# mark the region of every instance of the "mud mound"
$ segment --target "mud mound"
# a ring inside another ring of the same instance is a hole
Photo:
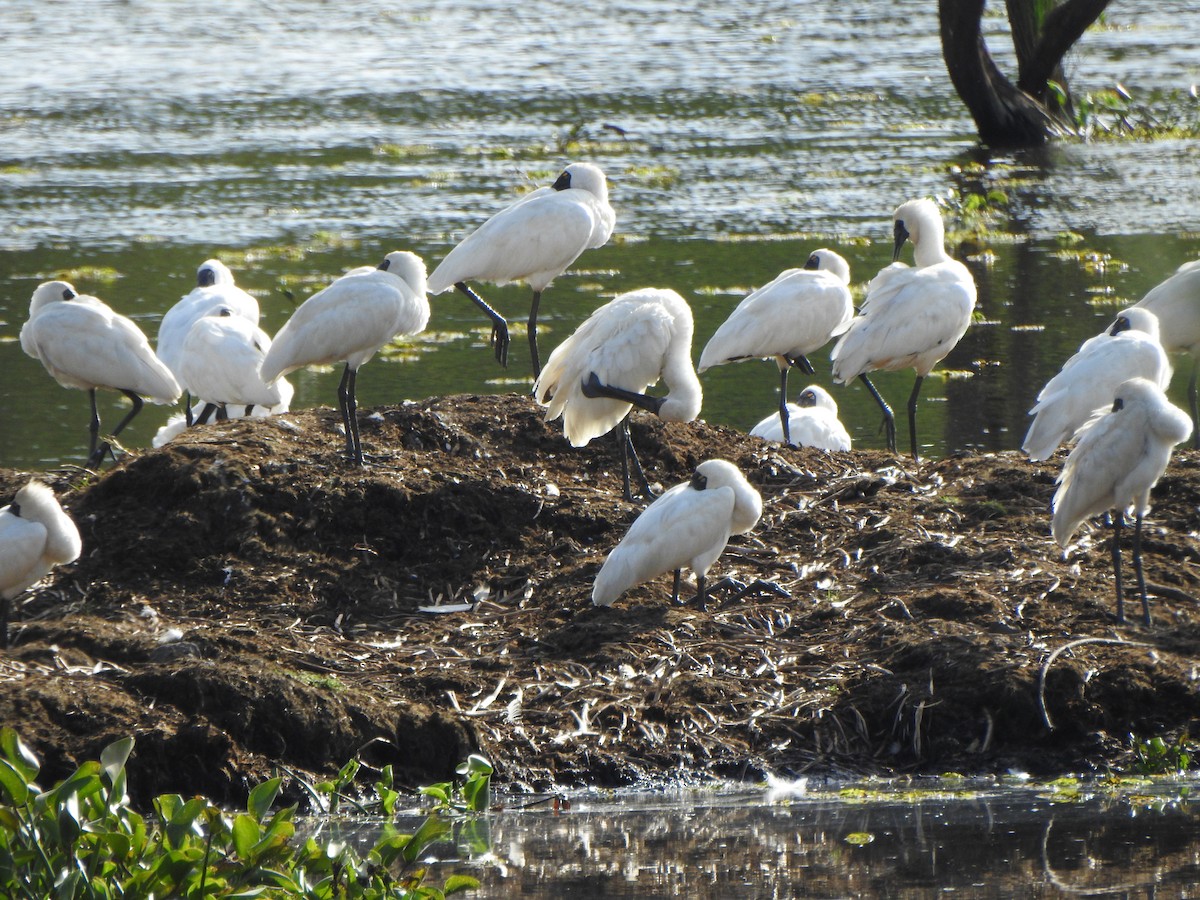
[[[391,765],[413,784],[446,777],[471,748],[491,754],[504,782],[526,788],[788,773],[988,772],[1017,767],[1045,775],[1120,765],[1134,736],[1184,734],[1200,714],[1192,673],[1200,632],[1199,456],[1181,452],[1157,491],[1146,537],[1147,575],[1154,588],[1154,626],[1115,626],[1106,534],[1093,531],[1066,560],[1049,537],[1048,509],[1059,464],[1032,465],[1015,454],[964,456],[919,465],[876,452],[833,454],[776,447],[723,428],[634,418],[633,438],[650,479],[665,487],[686,479],[699,461],[719,456],[737,463],[765,496],[764,519],[751,534],[734,539],[712,573],[716,585],[707,612],[671,602],[669,577],[636,589],[606,610],[590,606],[591,579],[643,505],[622,500],[615,441],[572,449],[526,397],[461,395],[362,413],[365,470],[341,459],[336,412],[321,410],[196,428],[162,450],[133,453],[95,479],[77,470],[46,474],[83,532],[85,556],[19,603],[13,648],[0,655],[0,714],[44,757],[49,781],[121,735],[135,734],[139,800],[170,790],[236,801],[278,763],[305,777],[325,777],[356,753],[371,766]],[[0,501],[5,502],[28,475],[0,470]]]

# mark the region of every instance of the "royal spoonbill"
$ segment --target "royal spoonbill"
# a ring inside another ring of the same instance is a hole
[[[867,377],[867,372],[915,369],[916,378],[908,403],[911,451],[915,461],[919,456],[916,429],[916,406],[923,380],[960,340],[970,324],[976,298],[976,285],[967,267],[947,254],[944,245],[944,226],[936,204],[925,198],[902,203],[893,214],[894,253],[892,265],[881,270],[871,282],[858,315],[854,318],[832,351],[834,381],[845,384],[858,376],[884,413],[889,450],[896,452],[895,427],[893,411]],[[897,261],[906,239],[913,242],[916,268],[910,268]]]
[[[1034,417],[1021,448],[1035,461],[1047,460],[1061,444],[1074,436],[1085,423],[1092,419],[1096,411],[1110,406],[1117,388],[1130,378],[1144,377],[1165,390],[1172,375],[1169,360],[1159,340],[1159,324],[1155,315],[1147,309],[1135,307],[1120,312],[1106,331],[1086,341],[1039,393],[1036,405],[1029,411]]]
[[[228,307],[222,307],[195,320],[183,343],[179,366],[183,381],[194,395],[202,400],[204,405],[196,422],[203,425],[216,412],[219,418],[228,418],[227,407],[231,405],[272,408],[282,403],[286,380],[281,378],[268,385],[261,376],[261,366],[272,343],[270,337],[260,328],[232,312]]]
[[[609,240],[615,225],[615,214],[609,203],[606,178],[600,167],[587,163],[572,163],[563,170],[551,187],[536,190],[491,217],[453,248],[428,277],[428,290],[434,296],[456,287],[483,310],[493,323],[491,341],[498,361],[506,366],[509,340],[507,321],[467,284],[471,281],[485,281],[501,285],[524,280],[534,292],[528,323],[528,335],[534,378],[541,372],[537,343],[537,318],[542,292],[586,250],[602,246]]]
[[[208,259],[199,266],[196,277],[196,287],[172,306],[160,322],[156,344],[156,353],[171,371],[185,393],[195,393],[182,377],[181,360],[183,343],[194,323],[201,317],[223,308],[254,325],[259,323],[259,305],[254,297],[236,285],[234,277],[229,268],[217,259]],[[190,399],[185,399],[185,409],[190,421]]]
[[[77,526],[63,510],[51,489],[39,481],[32,480],[16,492],[13,503],[0,509],[0,648],[8,647],[8,621],[11,601],[50,572],[54,566],[73,562],[81,554],[81,541]]]
[[[849,285],[850,275],[849,265],[843,257],[829,249],[818,249],[810,255],[803,268],[786,270],[766,285],[754,291],[741,301],[708,342],[701,355],[698,368],[701,373],[713,366],[750,359],[774,357],[780,370],[779,413],[783,443],[792,443],[787,400],[787,380],[790,369],[797,365],[810,376],[816,372],[806,356],[819,349],[844,329],[854,313]]]
[[[1184,264],[1171,276],[1152,289],[1136,306],[1149,309],[1159,318],[1160,338],[1167,353],[1186,352],[1192,356],[1193,362],[1188,388],[1189,406],[1193,423],[1193,446],[1200,450],[1200,401],[1197,389],[1198,370],[1200,366],[1200,259]]]
[[[715,458],[700,464],[689,481],[675,486],[656,499],[635,520],[626,534],[605,560],[595,580],[592,598],[596,606],[609,606],[625,591],[667,572],[674,571],[673,602],[679,599],[680,570],[686,566],[696,575],[699,607],[704,610],[706,599],[706,574],[725,548],[730,535],[745,533],[756,525],[762,514],[762,497],[733,463]]]
[[[68,281],[51,281],[39,285],[32,295],[29,318],[20,331],[20,344],[28,355],[40,361],[61,386],[89,391],[91,406],[90,437],[88,467],[97,467],[110,448],[109,442],[99,442],[100,419],[96,403],[96,388],[118,390],[131,400],[132,408],[111,433],[114,439],[143,408],[143,397],[157,404],[173,404],[180,399],[181,389],[170,371],[155,354],[143,333],[132,320],[117,313],[96,297],[78,294]]]
[[[294,370],[310,365],[345,362],[345,369],[338,389],[339,405],[345,429],[347,455],[361,466],[364,462],[359,434],[355,386],[357,369],[397,335],[415,335],[425,329],[430,313],[426,292],[426,272],[422,258],[408,251],[389,252],[378,268],[360,267],[345,274],[305,301],[277,333],[261,367],[261,378],[268,384]]]
[[[641,289],[621,294],[599,308],[553,351],[533,388],[536,401],[547,408],[546,421],[562,417],[564,434],[573,446],[580,447],[618,427],[625,499],[632,499],[629,472],[631,460],[647,497],[651,490],[632,446],[627,420],[634,405],[670,422],[690,422],[701,412],[702,390],[691,361],[693,321],[690,307],[677,292],[667,289]],[[662,379],[669,392],[663,397],[648,396],[644,390]]]
[[[1052,503],[1052,535],[1064,550],[1082,521],[1101,513],[1110,513],[1113,529],[1111,552],[1114,571],[1118,621],[1124,623],[1124,598],[1121,580],[1120,540],[1126,511],[1132,509],[1136,517],[1133,541],[1133,557],[1145,624],[1151,621],[1141,555],[1141,537],[1143,517],[1150,507],[1150,492],[1165,471],[1174,446],[1187,439],[1192,427],[1188,415],[1171,404],[1158,384],[1143,378],[1132,378],[1118,387],[1110,411],[1104,412],[1084,432],[1066,459]]]
[[[780,424],[779,416],[773,413],[762,420],[751,430],[750,434],[774,442],[792,443],[801,447],[812,447],[825,450],[847,451],[851,449],[851,438],[838,416],[838,408],[835,400],[825,389],[817,385],[810,385],[801,392],[796,403],[786,404],[790,431],[790,440],[785,440],[785,433]]]

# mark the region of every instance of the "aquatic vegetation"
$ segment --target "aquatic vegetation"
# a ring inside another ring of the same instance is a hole
[[[1191,765],[1194,748],[1187,734],[1183,733],[1176,740],[1169,742],[1158,736],[1141,740],[1131,738],[1134,758],[1130,768],[1139,775],[1177,775],[1188,771]]]
[[[1087,93],[1068,104],[1066,91],[1056,82],[1050,81],[1050,91],[1062,108],[1070,114],[1070,123],[1079,137],[1088,140],[1154,140],[1192,138],[1200,136],[1200,104],[1196,95],[1179,92],[1152,91],[1145,100],[1137,98],[1125,85],[1118,82],[1109,88]]]
[[[126,764],[135,742],[131,737],[116,741],[53,788],[44,792],[35,782],[41,764],[10,727],[0,730],[0,894],[15,898],[124,898],[138,900],[167,896],[313,898],[415,898],[435,900],[479,886],[476,878],[451,874],[440,887],[425,883],[427,871],[419,862],[431,844],[452,833],[451,821],[435,814],[427,817],[413,834],[400,834],[389,823],[364,857],[341,841],[322,845],[311,837],[302,841],[296,836],[295,806],[271,812],[282,782],[275,777],[251,789],[245,811],[223,810],[201,797],[186,799],[174,793],[157,797],[152,815],[144,816],[129,807]],[[386,769],[377,789],[390,813],[398,795],[390,787],[390,771]],[[485,794],[491,767],[474,770],[473,799]],[[344,767],[335,786],[357,771],[357,763]]]
[[[114,268],[103,266],[79,266],[57,270],[50,276],[54,279],[75,282],[98,282],[106,284],[114,283],[123,276]]]

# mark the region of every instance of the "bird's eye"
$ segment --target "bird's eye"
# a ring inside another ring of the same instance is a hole
[[[1123,409],[1124,403],[1122,398],[1116,398],[1113,404],[1112,411],[1116,412]]]

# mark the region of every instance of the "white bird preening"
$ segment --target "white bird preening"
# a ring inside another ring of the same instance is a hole
[[[700,463],[690,481],[672,487],[647,507],[632,524],[628,532],[606,559],[595,580],[592,598],[596,606],[609,606],[626,590],[674,570],[673,601],[679,600],[680,570],[686,565],[697,577],[697,598],[701,610],[706,606],[706,574],[724,549],[731,535],[748,532],[756,525],[762,515],[762,497],[735,465],[725,460],[715,459]]]
[[[1110,514],[1113,530],[1111,550],[1114,572],[1118,622],[1124,622],[1124,596],[1121,581],[1120,541],[1126,511],[1132,509],[1136,517],[1133,541],[1133,557],[1145,624],[1151,621],[1141,554],[1142,517],[1150,509],[1150,492],[1165,471],[1174,446],[1187,438],[1192,428],[1188,415],[1171,404],[1158,384],[1143,378],[1132,378],[1118,387],[1110,411],[1100,413],[1095,423],[1089,424],[1066,460],[1053,501],[1052,535],[1064,550],[1083,520],[1102,513]]]
[[[501,285],[521,281],[527,282],[533,293],[528,325],[528,335],[534,378],[541,370],[537,344],[537,318],[542,292],[587,249],[597,248],[608,242],[615,225],[615,214],[608,200],[608,188],[603,170],[589,163],[568,164],[551,187],[538,189],[491,217],[453,248],[428,277],[428,291],[434,295],[456,288],[472,300],[492,321],[491,343],[499,362],[506,366],[509,340],[507,321],[466,283],[475,279]]]
[[[17,492],[12,503],[0,509],[0,648],[8,647],[9,631],[8,626],[11,601],[48,574],[55,566],[72,562],[79,557],[82,547],[78,529],[62,508],[51,489],[39,481],[32,480]]]
[[[762,420],[751,430],[750,434],[774,442],[792,443],[801,447],[811,447],[824,450],[847,451],[852,447],[851,437],[839,419],[837,403],[825,389],[817,385],[809,385],[799,395],[798,402],[787,404],[790,438],[786,438],[778,415],[773,413]]]
[[[844,384],[858,376],[884,413],[889,450],[896,452],[895,427],[893,411],[867,377],[869,371],[914,369],[917,376],[908,403],[911,450],[914,460],[919,457],[916,430],[916,406],[923,380],[962,338],[970,324],[976,298],[976,285],[967,267],[947,254],[944,245],[944,226],[936,205],[926,198],[905,202],[894,211],[894,263],[880,271],[870,284],[858,316],[854,318],[832,351],[834,381]],[[905,240],[913,241],[916,269],[897,262]]]
[[[843,330],[854,315],[851,293],[849,289],[850,269],[845,259],[830,249],[818,249],[810,255],[803,268],[786,270],[769,283],[746,296],[711,337],[701,354],[698,369],[701,373],[713,366],[750,359],[774,357],[780,370],[779,413],[783,442],[792,443],[787,398],[787,380],[790,369],[797,365],[810,376],[816,372],[806,356],[822,347]]]
[[[1200,371],[1200,259],[1184,264],[1171,276],[1152,289],[1136,306],[1150,310],[1158,317],[1162,344],[1168,353],[1187,352],[1192,356],[1193,362],[1188,388],[1189,406],[1193,424],[1193,446],[1200,450],[1200,399],[1198,395],[1197,382]]]
[[[267,383],[304,366],[345,362],[345,369],[338,389],[339,405],[345,429],[347,454],[360,465],[364,463],[357,419],[356,371],[395,336],[416,334],[424,330],[431,312],[426,295],[426,269],[420,257],[407,251],[389,252],[378,268],[358,267],[307,299],[278,332],[261,366],[261,377]]]
[[[41,361],[45,368],[62,386],[88,391],[91,404],[90,441],[88,467],[98,466],[110,448],[109,442],[99,442],[100,419],[96,403],[96,388],[116,390],[126,395],[134,406],[111,433],[114,439],[143,408],[143,397],[157,404],[173,404],[180,399],[181,389],[170,371],[155,354],[143,333],[132,320],[117,313],[97,298],[78,294],[67,281],[52,281],[41,284],[34,292],[30,306],[30,317],[20,331],[20,345],[28,355]]]
[[[181,380],[195,396],[201,398],[203,406],[195,422],[203,425],[215,412],[218,418],[228,418],[228,406],[275,408],[283,403],[285,389],[290,396],[290,386],[282,377],[268,385],[262,378],[261,366],[272,344],[270,337],[260,328],[234,313],[229,307],[221,307],[195,320],[184,341],[180,359]]]
[[[573,446],[580,447],[618,427],[625,498],[632,499],[629,470],[631,459],[647,497],[652,492],[634,451],[627,424],[633,405],[653,413],[666,422],[689,422],[700,413],[703,392],[690,358],[694,326],[691,309],[675,290],[646,288],[624,293],[597,309],[579,328],[553,351],[532,390],[538,403],[547,407],[547,422],[562,416],[564,433]],[[650,397],[643,392],[661,379],[669,391],[664,397]]]
[[[1109,407],[1118,387],[1130,378],[1139,377],[1146,378],[1165,390],[1170,380],[1171,370],[1167,355],[1159,341],[1159,324],[1155,315],[1147,309],[1135,307],[1119,312],[1111,326],[1101,334],[1087,340],[1042,389],[1030,413],[1034,417],[1021,448],[1035,461],[1047,460],[1063,442],[1075,436],[1083,426],[1093,418],[1097,410]]]
[[[184,392],[196,393],[183,376],[182,367],[183,344],[196,321],[221,309],[228,309],[231,314],[257,326],[260,315],[258,302],[254,297],[236,285],[234,277],[229,268],[217,259],[208,259],[199,266],[196,275],[196,287],[172,306],[160,322],[156,344],[156,353],[172,372]],[[191,425],[191,403],[189,399],[185,403],[187,424]]]

